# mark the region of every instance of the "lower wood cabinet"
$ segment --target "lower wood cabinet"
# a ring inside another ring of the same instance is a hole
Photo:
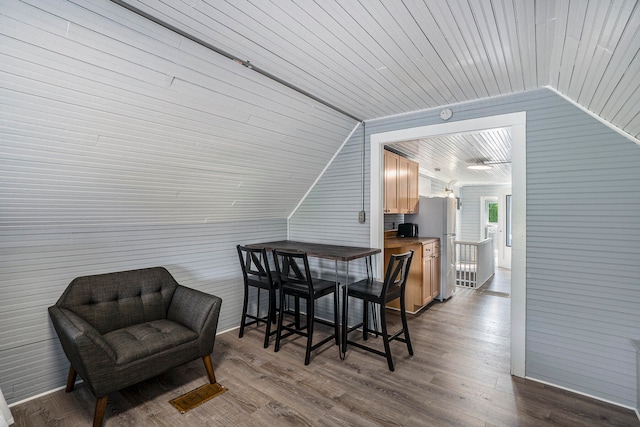
[[[427,304],[437,297],[440,292],[440,248],[438,242],[428,243],[423,245],[423,255],[422,259],[423,265],[423,291],[422,295],[423,301],[423,305]]]
[[[407,311],[411,313],[415,313],[428,304],[440,293],[440,245],[438,240],[423,243],[417,242],[389,246],[385,245],[384,253],[385,273],[391,254],[398,254],[406,252],[412,249],[414,253],[407,283],[406,296],[406,303]],[[394,308],[400,308],[399,299],[389,303],[388,306]]]

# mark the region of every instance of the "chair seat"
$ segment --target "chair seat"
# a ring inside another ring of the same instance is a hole
[[[196,340],[199,337],[197,333],[175,322],[164,319],[160,319],[112,331],[104,335],[105,341],[111,346],[115,353],[116,357],[116,364],[121,365],[149,356],[190,341]]]
[[[313,299],[328,295],[335,291],[336,282],[332,281],[314,278],[313,281]],[[308,286],[306,284],[290,283],[286,283],[282,285],[283,289],[286,289],[287,294],[304,298],[307,298],[309,294]]]
[[[266,275],[262,276],[253,275],[247,278],[248,282],[248,285],[263,289],[267,289],[268,290],[272,288],[272,287],[277,289],[279,287],[277,282],[275,281],[272,282]],[[271,277],[276,277],[276,272],[271,270]]]
[[[393,288],[387,288],[386,294],[383,296],[384,287],[384,283],[382,282],[370,279],[364,279],[348,285],[348,296],[358,298],[369,302],[384,303],[400,297],[401,289],[399,285]]]

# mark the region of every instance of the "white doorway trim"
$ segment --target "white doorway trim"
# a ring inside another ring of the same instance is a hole
[[[507,246],[507,195],[511,195],[511,189],[500,189],[498,192],[498,198],[499,200],[498,205],[499,209],[498,214],[498,234],[497,238],[499,242],[497,246],[498,248],[498,261],[497,266],[503,268],[511,269],[511,247]]]
[[[405,129],[375,134],[370,137],[371,150],[370,217],[370,246],[383,249],[383,201],[382,197],[383,181],[383,149],[385,144],[400,141],[465,132],[469,132],[502,127],[511,127],[512,143],[512,268],[511,305],[511,375],[525,378],[526,308],[526,112],[514,113]],[[378,263],[378,276],[381,277],[382,263]]]

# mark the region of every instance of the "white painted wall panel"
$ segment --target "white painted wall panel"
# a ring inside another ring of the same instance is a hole
[[[43,3],[35,1],[10,2],[0,15],[1,93],[3,98],[0,135],[4,146],[0,158],[12,171],[4,176],[1,198],[7,202],[0,218],[0,225],[91,224],[203,223],[244,218],[286,218],[352,129],[354,121],[216,53],[160,27],[112,3],[90,2],[79,5],[61,1]]]
[[[509,186],[489,185],[480,185],[478,186],[465,186],[460,189],[460,194],[461,208],[458,212],[460,219],[460,234],[457,240],[474,241],[479,241],[484,238],[481,234],[481,197],[498,197],[505,188],[509,188]]]
[[[242,280],[235,245],[261,241],[278,240],[286,237],[286,221],[282,219],[257,221],[210,224],[139,226],[104,225],[96,227],[63,226],[53,227],[27,227],[4,228],[0,231],[0,274],[3,279],[0,285],[0,353],[0,387],[10,403],[64,385],[69,363],[59,349],[57,338],[48,317],[47,307],[55,303],[70,281],[78,276],[156,266],[165,266],[180,283],[221,297],[223,301],[219,324],[219,332],[237,327],[242,307]]]
[[[224,298],[218,331],[237,327],[242,303],[242,285],[235,244],[284,239],[287,235],[286,219],[352,129],[354,121],[107,1],[2,1],[0,10],[0,277],[0,387],[10,404],[64,385],[68,366],[49,321],[47,307],[53,304],[73,278],[84,275],[161,265],[167,267],[180,283]]]
[[[523,111],[527,112],[527,307],[526,376],[630,407],[636,403],[635,351],[629,339],[639,337],[640,312],[636,309],[639,303],[640,215],[640,147],[596,120],[550,91],[542,89],[504,97],[451,106],[454,112],[453,121]],[[358,194],[348,183],[338,177],[359,182],[359,158],[356,148],[361,137],[357,131],[338,157],[351,160],[352,175],[343,175],[343,169],[330,167],[290,221],[291,235],[319,239],[360,242],[368,242],[369,230],[357,224]],[[367,134],[440,123],[439,108],[367,122]],[[467,217],[479,218],[479,198],[486,188],[463,187],[462,192],[462,236],[466,239],[479,238],[479,224]],[[333,200],[324,199],[322,204],[316,203],[319,193],[334,195]],[[313,219],[302,224],[302,217]],[[369,194],[368,179],[365,194]]]

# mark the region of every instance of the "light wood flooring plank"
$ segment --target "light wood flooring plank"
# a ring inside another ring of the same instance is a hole
[[[274,339],[267,350],[262,347],[264,326],[247,328],[242,339],[237,338],[237,330],[217,336],[212,359],[217,379],[229,391],[184,414],[180,414],[167,401],[208,382],[202,362],[198,360],[110,396],[104,427],[135,426],[362,426],[475,426],[482,427],[515,426],[640,426],[640,422],[632,411],[539,383],[509,376],[509,299],[504,277],[498,275],[492,288],[491,282],[477,290],[460,289],[452,299],[444,303],[436,302],[410,319],[409,324],[415,355],[409,357],[405,343],[392,342],[396,371],[389,372],[384,358],[350,346],[346,360],[340,361],[336,347],[329,344],[312,353],[311,365],[304,366],[304,339],[293,337],[284,341],[279,353],[273,351]],[[78,384],[74,392],[67,394],[62,390],[12,407],[16,427],[61,426],[90,426],[95,400],[84,385]],[[388,317],[394,325],[400,324],[397,312],[391,310]],[[319,333],[329,333],[331,329],[318,325]],[[370,338],[369,342],[383,347],[380,339]]]

